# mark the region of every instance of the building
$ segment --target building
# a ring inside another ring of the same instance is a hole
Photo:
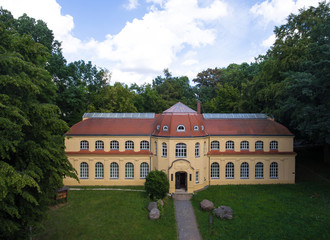
[[[71,127],[65,142],[68,159],[77,171],[80,183],[73,179],[68,178],[63,181],[67,185],[143,185],[147,174],[151,170],[157,169],[165,172],[168,176],[171,194],[178,189],[184,189],[188,192],[193,192],[209,185],[242,184],[262,184],[295,183],[295,154],[293,150],[293,135],[287,128],[262,114],[201,114],[199,105],[197,112],[179,102],[161,114],[147,113],[85,113],[82,121]]]

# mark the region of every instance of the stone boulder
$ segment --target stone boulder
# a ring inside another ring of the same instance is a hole
[[[219,206],[219,207],[213,210],[213,212],[218,218],[223,219],[232,219],[233,217],[233,211],[230,207],[226,206]]]
[[[203,211],[211,211],[214,207],[214,206],[213,202],[210,201],[206,199],[204,199],[204,200],[200,202],[200,206]]]
[[[162,206],[163,208],[164,204],[164,203],[162,199],[160,199],[157,201],[158,205],[159,203],[161,207]]]
[[[160,212],[157,208],[153,208],[149,213],[149,218],[150,220],[154,220],[159,219],[160,215]]]
[[[148,207],[147,207],[149,211],[150,211],[155,208],[157,208],[157,202],[149,202]]]

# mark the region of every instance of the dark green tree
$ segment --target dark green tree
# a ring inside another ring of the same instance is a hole
[[[62,181],[64,176],[76,177],[75,172],[65,155],[64,146],[64,134],[68,129],[67,123],[59,119],[59,108],[54,104],[56,96],[56,88],[45,68],[50,49],[32,39],[30,34],[20,33],[15,29],[15,20],[8,11],[1,9],[0,15],[0,126],[0,236],[4,239],[26,239],[31,231],[37,226],[53,198],[56,189],[63,185]]]
[[[149,172],[146,178],[145,187],[146,192],[150,198],[152,200],[163,199],[169,191],[169,182],[167,176],[164,172],[158,170],[154,170],[150,172]]]

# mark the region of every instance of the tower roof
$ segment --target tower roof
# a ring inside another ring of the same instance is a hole
[[[180,113],[178,114],[187,113],[191,113],[195,114],[198,113],[184,104],[180,102],[177,103],[168,109],[163,112],[165,114]]]

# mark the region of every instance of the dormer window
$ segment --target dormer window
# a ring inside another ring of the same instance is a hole
[[[157,125],[157,129],[159,132],[160,128],[160,125]]]
[[[177,128],[177,132],[185,132],[185,126],[183,125],[178,125]]]
[[[204,126],[202,124],[201,129],[203,132],[204,130]]]
[[[199,128],[196,124],[194,127],[194,131],[198,131],[199,129]]]
[[[163,126],[163,131],[168,131],[168,126],[166,125]]]

